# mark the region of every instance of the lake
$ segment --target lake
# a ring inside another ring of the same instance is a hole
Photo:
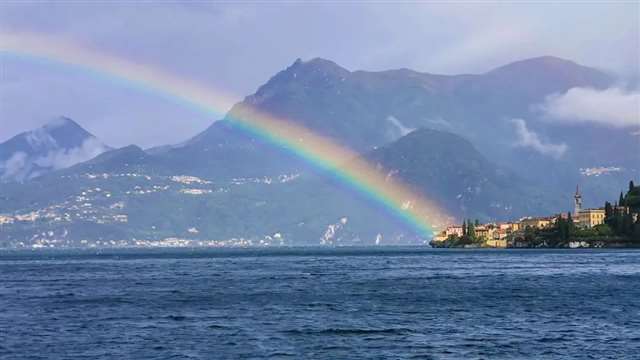
[[[298,359],[406,358],[427,359],[640,359],[640,250],[464,250],[390,247],[384,248],[167,249],[0,251],[0,357],[4,359],[100,359],[121,358],[144,359],[220,359],[285,358]]]

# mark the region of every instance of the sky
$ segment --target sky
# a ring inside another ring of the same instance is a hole
[[[6,0],[0,3],[0,32],[25,32],[46,34],[141,64],[148,64],[230,94],[240,100],[297,59],[327,58],[350,70],[379,70],[402,68],[440,74],[481,73],[516,60],[543,55],[553,55],[634,78],[640,77],[640,2],[511,3],[505,2],[291,2],[151,2],[115,1],[111,2],[79,1],[34,2]],[[109,145],[116,147],[135,144],[145,147],[182,142],[203,130],[215,120],[150,95],[93,77],[77,70],[30,62],[0,53],[0,143],[20,132],[35,128],[60,115],[71,117]]]

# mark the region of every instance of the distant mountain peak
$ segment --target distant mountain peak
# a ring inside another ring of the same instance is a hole
[[[50,129],[54,129],[67,126],[75,126],[80,127],[76,122],[69,118],[65,116],[59,116],[54,118],[49,121],[44,125],[43,124],[43,128]]]
[[[298,59],[289,67],[282,72],[281,71],[282,77],[289,79],[293,78],[302,79],[314,79],[320,77],[334,77],[341,78],[347,76],[352,72],[342,67],[333,61],[318,57],[316,57],[306,61]]]
[[[300,62],[299,64],[310,67],[322,68],[331,69],[335,69],[346,70],[335,62],[330,60],[319,57],[316,57],[309,60]]]
[[[59,116],[51,120],[39,128],[21,133],[0,144],[0,181],[23,181],[46,173],[50,171],[65,168],[94,157],[110,148],[103,143],[73,120],[67,117]]]

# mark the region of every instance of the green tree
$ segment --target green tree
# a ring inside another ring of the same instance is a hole
[[[470,239],[474,240],[476,239],[475,226],[473,222],[472,222],[470,218],[468,222],[468,235]]]
[[[622,206],[626,206],[624,204],[624,199],[623,192],[620,192],[619,198],[618,205],[622,207]]]
[[[571,212],[568,212],[567,215],[567,233],[569,238],[575,230],[575,226],[574,221],[572,218]]]
[[[605,222],[609,222],[608,221],[613,215],[613,209],[610,202],[609,204],[608,200],[605,204],[604,208],[605,210]]]
[[[524,241],[526,242],[528,247],[533,247],[535,239],[535,231],[532,227],[528,226],[526,226],[524,230]]]
[[[631,237],[633,233],[634,229],[633,215],[631,213],[627,213],[622,216],[622,219],[621,234],[624,235]]]
[[[598,236],[609,237],[614,235],[612,230],[610,226],[606,224],[600,224],[593,227],[596,232]]]
[[[639,243],[640,243],[640,215],[639,215],[636,220],[633,226],[632,239],[634,242]]]
[[[634,188],[634,186],[635,188],[634,183],[632,179],[629,183],[629,192],[631,192]]]

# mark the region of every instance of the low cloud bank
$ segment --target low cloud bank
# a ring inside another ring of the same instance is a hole
[[[69,149],[65,149],[53,150],[49,152],[44,156],[39,157],[33,161],[37,165],[44,168],[50,168],[54,170],[62,169],[93,158],[108,150],[100,141],[95,138],[89,138],[84,141],[80,147]]]
[[[588,122],[597,123],[609,126],[618,127],[640,126],[640,91],[631,92],[620,88],[614,87],[603,90],[576,87],[569,90],[564,94],[549,95],[544,103],[540,107],[547,117],[568,122]]]
[[[30,179],[42,174],[47,171],[63,169],[91,159],[110,149],[95,138],[87,138],[81,146],[69,149],[64,149],[56,148],[49,150],[44,156],[30,156],[23,152],[17,152],[13,154],[5,161],[0,163],[0,180],[9,181],[9,180],[22,181]]]

